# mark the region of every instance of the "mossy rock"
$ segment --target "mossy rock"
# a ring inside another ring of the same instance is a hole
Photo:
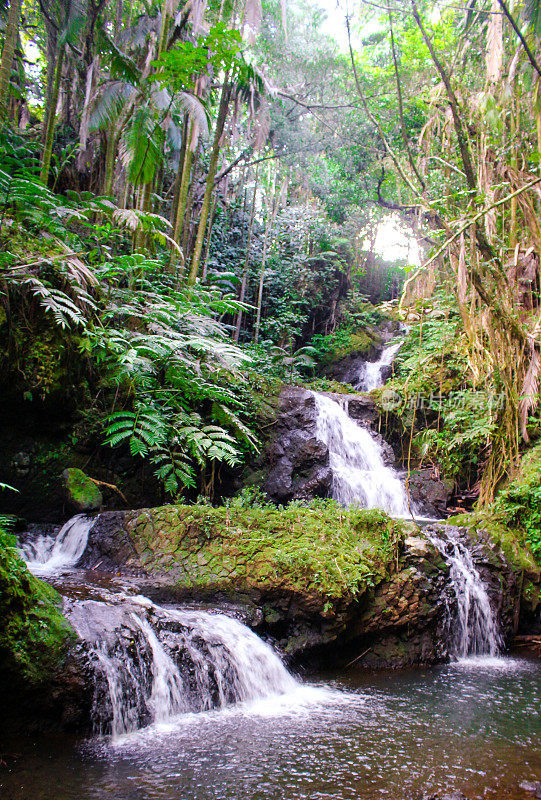
[[[9,690],[28,692],[48,683],[61,665],[68,647],[73,640],[73,633],[61,610],[61,598],[52,587],[32,576],[17,552],[14,539],[0,531],[0,695]]]
[[[75,468],[67,468],[62,472],[62,477],[65,500],[72,509],[79,513],[85,513],[97,511],[102,507],[103,501],[103,497],[99,488],[81,469]]]

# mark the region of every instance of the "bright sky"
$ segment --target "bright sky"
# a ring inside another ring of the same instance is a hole
[[[418,242],[413,235],[408,235],[406,231],[400,227],[396,213],[388,216],[379,226],[374,249],[386,259],[391,260],[407,258],[409,266],[420,266],[421,262],[421,256]]]
[[[349,5],[348,0],[318,0],[318,5],[327,12],[327,18],[321,27],[321,32],[335,39],[339,46],[342,52],[347,51],[348,45],[347,32],[345,22],[345,18]]]

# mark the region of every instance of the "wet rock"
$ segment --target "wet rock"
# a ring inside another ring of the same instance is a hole
[[[409,536],[405,539],[404,546],[408,555],[419,558],[424,558],[428,555],[430,548],[428,541],[420,536]]]
[[[434,475],[433,470],[429,469],[424,469],[411,472],[408,484],[410,496],[416,505],[425,516],[434,517],[440,517],[444,514],[453,489],[452,482],[441,480]]]
[[[370,397],[366,395],[359,395],[355,396],[345,395],[332,395],[333,399],[341,399],[348,416],[357,422],[367,427],[373,426],[379,417],[374,400]]]
[[[174,506],[128,512],[102,512],[89,534],[89,543],[81,565],[137,576],[142,593],[161,603],[187,599],[238,603],[247,609],[246,622],[262,636],[271,636],[292,659],[312,663],[346,664],[356,659],[359,668],[399,667],[442,662],[449,658],[448,612],[456,603],[447,565],[439,551],[412,522],[402,522],[394,554],[374,587],[330,597],[309,582],[303,589],[286,578],[296,566],[286,566],[286,572],[268,569],[281,548],[267,550],[261,563],[245,562],[241,546],[244,521],[214,509],[215,523],[202,522],[193,507]],[[508,641],[514,631],[519,593],[517,576],[499,553],[495,553],[489,543],[468,541],[474,560],[486,583],[491,602],[502,622],[504,636]],[[255,524],[267,525],[261,517]],[[466,531],[460,528],[459,535],[467,536]]]
[[[13,456],[11,465],[15,473],[19,476],[26,476],[30,473],[31,465],[31,455],[27,452],[18,452]]]
[[[62,474],[62,484],[65,501],[71,509],[77,513],[88,513],[97,511],[102,507],[103,501],[102,493],[96,483],[89,478],[83,471],[77,468],[66,468]]]
[[[264,486],[265,491],[274,502],[283,503],[293,500],[309,500],[315,497],[325,497],[329,494],[332,478],[327,447],[316,438],[316,409],[314,395],[305,389],[289,388],[282,392],[274,436],[268,450],[268,459],[270,466]]]
[[[435,794],[425,795],[422,800],[467,800],[466,796],[462,792],[453,792],[441,794]]]
[[[312,393],[304,389],[288,386],[281,394],[273,438],[266,453],[267,472],[263,487],[272,501],[281,504],[296,500],[308,501],[313,498],[329,496],[332,483],[332,475],[329,465],[328,447],[316,437],[317,415],[315,400]],[[378,420],[378,414],[374,401],[368,396],[339,395],[332,393],[330,397],[342,404],[349,416],[362,426],[372,428]],[[379,434],[372,434],[382,449],[385,464],[394,464],[395,456],[392,447],[385,442]]]

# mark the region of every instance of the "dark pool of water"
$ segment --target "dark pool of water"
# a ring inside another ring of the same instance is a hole
[[[290,695],[224,711],[185,716],[170,725],[148,729],[115,742],[79,740],[58,736],[10,739],[5,731],[0,738],[0,797],[4,800],[267,800],[403,800],[436,791],[461,790],[468,798],[515,799],[531,797],[517,787],[522,780],[541,780],[541,662],[510,658],[483,666],[468,664],[389,674],[351,674],[346,681],[329,678],[328,683],[305,685]]]

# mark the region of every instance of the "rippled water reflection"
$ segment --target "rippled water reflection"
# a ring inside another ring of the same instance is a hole
[[[539,717],[541,698],[541,663],[527,660],[494,659],[475,664],[467,662],[429,670],[351,676],[347,683],[330,680],[324,685],[303,686],[289,695],[222,712],[186,715],[171,725],[151,728],[115,742],[77,742],[61,737],[44,737],[37,741],[0,742],[0,752],[7,765],[0,774],[1,800],[217,800],[373,800],[414,798],[434,790],[459,789],[469,798],[527,798],[517,785],[524,779],[541,779],[541,727]]]

